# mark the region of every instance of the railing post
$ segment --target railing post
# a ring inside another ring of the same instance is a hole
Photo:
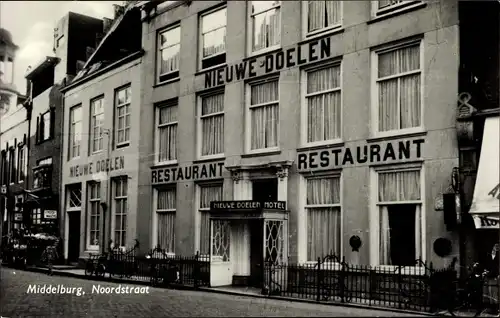
[[[345,272],[346,268],[345,267],[345,256],[343,256],[341,264],[340,279],[340,292],[341,302],[344,302],[345,284],[345,276],[346,278]]]
[[[199,264],[199,251],[197,251],[195,257],[194,267],[193,271],[194,281],[194,288],[198,288],[198,282]]]
[[[317,263],[316,283],[317,293],[317,301],[320,301],[321,297],[321,285],[320,287],[321,281],[321,276],[320,278],[321,272],[321,268],[320,270],[321,264],[321,260],[318,256]]]

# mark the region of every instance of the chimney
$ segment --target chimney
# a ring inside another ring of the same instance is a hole
[[[103,20],[103,34],[107,34],[112,25],[114,21],[115,20],[104,17]]]
[[[114,12],[114,20],[115,20],[124,13],[124,7],[116,4],[113,4]]]
[[[83,68],[85,64],[85,61],[79,60],[77,60],[76,65],[76,72],[74,73],[78,74]]]
[[[95,48],[88,46],[86,48],[86,59],[84,60],[88,60],[91,57],[95,50]]]

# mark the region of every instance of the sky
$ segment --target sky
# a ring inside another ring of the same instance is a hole
[[[53,29],[55,28],[57,21],[70,11],[98,18],[106,17],[113,18],[113,4],[122,4],[124,1],[0,1],[0,26],[11,32],[14,41],[19,47],[16,57],[14,73],[15,75],[15,84],[20,93],[25,94],[26,88],[26,82],[24,76],[29,66],[34,66],[46,56],[53,55]]]

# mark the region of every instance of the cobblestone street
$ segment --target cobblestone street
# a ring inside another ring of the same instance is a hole
[[[3,268],[1,272],[0,291],[0,314],[4,317],[135,317],[186,317],[190,316],[213,317],[233,317],[237,316],[256,317],[276,316],[293,317],[306,316],[315,317],[348,316],[385,317],[389,316],[400,317],[405,315],[400,313],[335,306],[328,306],[276,300],[252,298],[205,292],[169,290],[165,289],[149,288],[149,294],[98,294],[92,293],[93,285],[104,287],[115,287],[119,284],[101,282],[67,277],[49,276],[42,274]],[[85,294],[79,297],[71,294],[41,294],[27,293],[30,284],[42,284],[62,285],[66,287],[81,287]],[[139,287],[146,288],[139,285],[125,285],[121,286]]]

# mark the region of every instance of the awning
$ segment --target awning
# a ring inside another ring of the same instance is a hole
[[[482,144],[477,177],[475,185],[474,194],[470,212],[472,214],[476,228],[481,229],[499,229],[500,211],[500,145],[500,117],[490,117],[485,120]]]

